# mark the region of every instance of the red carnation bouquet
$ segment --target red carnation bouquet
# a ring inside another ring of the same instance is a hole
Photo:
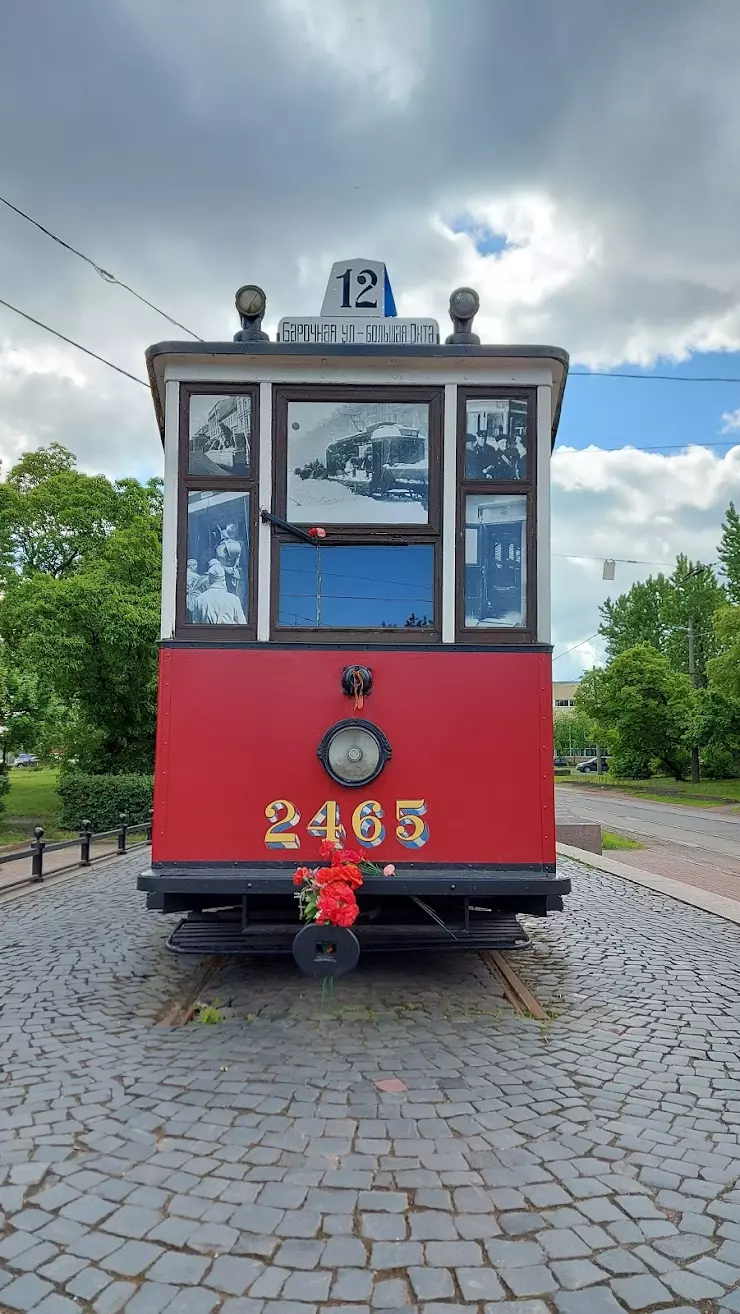
[[[324,841],[320,849],[320,856],[328,861],[328,865],[310,869],[304,866],[298,868],[292,877],[297,890],[301,920],[345,928],[351,927],[357,919],[359,912],[355,892],[363,883],[363,875],[395,876],[395,866],[391,864],[381,867],[362,858],[360,854],[345,848],[338,842]]]

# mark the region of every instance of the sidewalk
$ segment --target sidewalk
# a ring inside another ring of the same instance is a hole
[[[627,855],[620,852],[619,860],[603,854],[599,855],[563,844],[557,844],[557,852],[559,856],[571,857],[596,870],[604,871],[668,896],[688,905],[708,912],[740,925],[740,898],[737,894],[733,897],[704,888],[687,880],[682,880],[640,867],[637,861],[631,864],[622,860]],[[641,854],[634,852],[630,856],[638,860]]]
[[[31,855],[29,846],[26,850],[20,850],[17,860],[0,865],[0,894],[7,892],[10,887],[29,880],[31,873]],[[43,853],[43,871],[44,881],[55,873],[66,868],[71,868],[84,872],[90,868],[78,866],[80,853],[79,842],[67,848]],[[99,859],[105,856],[116,857],[117,841],[115,835],[91,844],[91,858]]]

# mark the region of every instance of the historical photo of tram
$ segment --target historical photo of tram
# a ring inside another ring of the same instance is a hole
[[[242,492],[212,491],[190,491],[188,495],[186,607],[187,619],[190,624],[218,624],[243,625],[247,623],[248,602],[249,494]]]
[[[527,477],[527,403],[526,399],[475,399],[466,400],[465,479],[519,480]]]
[[[189,428],[189,474],[194,475],[224,476],[233,475],[247,476],[250,471],[251,400],[250,394],[218,395],[192,395],[190,399]]]
[[[287,441],[287,519],[317,525],[333,523],[352,524],[382,523],[425,524],[428,518],[429,459],[428,444],[429,409],[426,403],[377,402],[327,403],[323,402],[289,402]]]
[[[491,495],[467,495],[465,517],[465,628],[506,628],[526,625],[526,528],[527,502],[524,496]]]

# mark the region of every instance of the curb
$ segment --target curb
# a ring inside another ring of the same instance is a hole
[[[667,877],[645,871],[594,853],[563,844],[557,844],[557,853],[575,859],[587,866],[617,876],[734,923],[740,925],[740,902],[721,895],[699,889]]]

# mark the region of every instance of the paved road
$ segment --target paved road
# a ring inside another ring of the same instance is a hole
[[[695,1314],[740,1311],[740,928],[564,859],[575,885],[564,914],[531,925],[533,949],[515,957],[517,968],[553,1017],[545,1026],[513,1015],[475,954],[366,963],[338,985],[334,1012],[321,1013],[320,990],[281,961],[229,966],[208,988],[234,1019],[218,1026],[159,1027],[155,1021],[172,998],[192,988],[195,964],[166,954],[166,920],[147,914],[133,884],[142,858],[133,857],[89,871],[77,882],[36,890],[3,907],[0,933],[0,1310],[18,1314],[235,1314],[368,1314],[391,1309],[417,1314],[606,1314],[649,1309]]]
[[[600,822],[604,828],[665,841],[740,859],[740,814],[731,807],[698,808],[646,801],[633,796],[622,797],[616,794],[580,786],[558,786],[556,790],[556,809],[560,807],[586,821]]]

